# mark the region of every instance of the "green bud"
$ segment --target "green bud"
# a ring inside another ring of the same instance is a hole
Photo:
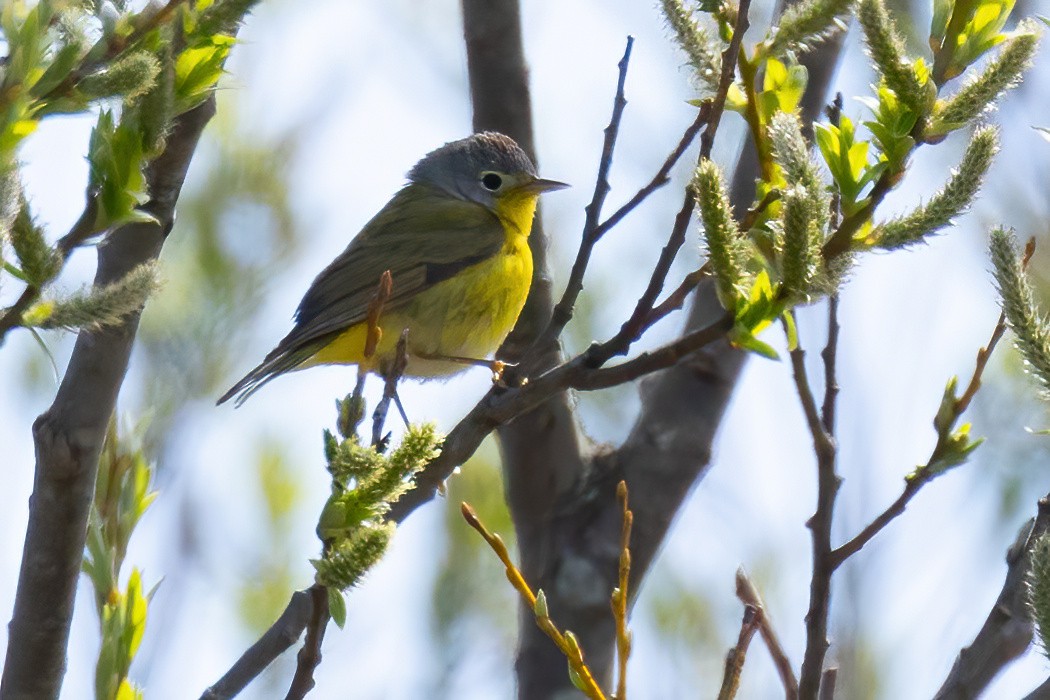
[[[1032,546],[1030,554],[1031,564],[1027,582],[1029,604],[1031,608],[1043,654],[1050,655],[1050,537],[1045,533],[1036,539]]]
[[[792,5],[784,11],[768,45],[768,53],[772,56],[781,56],[789,51],[800,52],[807,51],[830,36],[845,29],[844,20],[852,11],[856,0],[803,0]]]
[[[537,591],[535,604],[533,608],[534,615],[538,618],[549,618],[549,611],[546,597],[544,591],[541,589]]]
[[[733,216],[721,170],[711,160],[705,159],[696,170],[692,185],[693,191],[700,213],[708,257],[716,278],[718,296],[724,308],[734,310],[741,289],[745,288],[748,278],[746,267],[748,256],[747,244],[740,234]]]
[[[1030,66],[1039,42],[1040,32],[1034,23],[1025,19],[1006,43],[996,59],[989,64],[979,76],[970,80],[954,95],[940,105],[926,135],[932,137],[944,135],[969,123],[994,106],[995,102],[1007,91],[1020,83],[1024,73]]]
[[[89,99],[101,99],[119,96],[129,103],[150,90],[154,85],[161,68],[160,61],[151,53],[144,51],[136,51],[120,59],[101,71],[89,75],[80,80],[76,87]]]
[[[902,103],[918,115],[926,115],[929,96],[923,83],[919,79],[915,67],[905,54],[904,45],[893,22],[890,18],[882,0],[860,0],[858,15],[870,56],[887,87],[891,89]]]
[[[9,234],[12,247],[21,270],[28,283],[38,288],[42,287],[56,276],[62,267],[62,260],[55,250],[48,244],[43,231],[32,219],[27,203],[23,201],[12,223]]]
[[[1016,345],[1025,361],[1027,370],[1042,384],[1046,396],[1050,398],[1050,325],[1036,305],[1033,289],[1023,269],[1014,234],[1011,230],[999,228],[992,231],[990,245],[994,274],[1000,293],[1003,309],[1010,327],[1016,336]]]
[[[660,5],[668,25],[674,33],[677,42],[687,55],[696,77],[704,88],[713,93],[717,91],[721,72],[721,50],[717,43],[710,36],[707,30],[697,19],[691,10],[686,8],[682,0],[661,0]]]
[[[920,242],[927,236],[951,225],[954,218],[963,212],[971,205],[998,150],[998,131],[994,127],[986,126],[976,130],[964,154],[962,161],[943,188],[924,204],[905,216],[894,219],[881,225],[873,232],[872,237],[877,247],[889,250],[901,248]]]
[[[146,263],[134,269],[122,279],[107,285],[92,288],[64,299],[41,302],[28,310],[24,318],[25,324],[44,328],[56,328],[97,330],[101,328],[122,325],[129,316],[140,311],[148,298],[157,288],[155,263]]]

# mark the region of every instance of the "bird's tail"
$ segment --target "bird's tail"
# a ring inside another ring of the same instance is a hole
[[[235,397],[235,407],[239,407],[253,394],[269,381],[282,374],[295,370],[316,352],[317,348],[313,346],[296,350],[286,350],[278,347],[267,356],[264,361],[245,376],[217,400],[216,405],[220,405]]]

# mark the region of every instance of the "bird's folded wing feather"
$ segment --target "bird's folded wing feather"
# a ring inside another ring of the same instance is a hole
[[[422,185],[414,184],[405,187],[372,219],[342,253],[315,279],[296,312],[296,326],[271,355],[282,354],[311,344],[365,320],[369,306],[376,293],[383,272],[390,270],[393,282],[391,296],[385,305],[387,310],[395,309],[418,294],[464,269],[496,254],[503,245],[505,236],[498,218],[487,209],[475,203],[452,198]]]

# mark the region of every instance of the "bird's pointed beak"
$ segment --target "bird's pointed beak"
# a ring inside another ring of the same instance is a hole
[[[536,178],[521,185],[521,189],[539,194],[541,193],[563,189],[570,187],[570,185],[566,183],[558,181],[540,178]]]

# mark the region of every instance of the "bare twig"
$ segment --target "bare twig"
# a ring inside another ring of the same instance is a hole
[[[614,356],[625,354],[633,343],[647,327],[646,322],[662,289],[671,266],[685,240],[686,231],[691,220],[695,204],[691,189],[687,188],[682,206],[677,214],[668,240],[661,252],[646,288],[636,305],[635,310],[616,335],[604,343],[591,346],[586,352],[586,361],[590,367],[600,367]],[[702,134],[698,162],[710,158],[730,87],[734,80],[742,39],[749,26],[748,16],[750,0],[742,0],[739,5],[736,25],[731,42],[722,55],[722,69],[717,93],[702,106],[694,126],[698,127],[702,123],[707,124]]]
[[[819,700],[834,700],[835,688],[837,680],[838,667],[831,667],[824,670],[821,680],[819,695]]]
[[[285,700],[302,700],[315,684],[313,672],[322,659],[321,646],[330,616],[327,588],[317,583],[307,589],[312,601],[310,619],[306,629],[306,639],[297,657],[297,667]]]
[[[625,203],[597,227],[595,235],[600,237],[617,225],[652,194],[670,181],[670,172],[693,142],[700,131],[708,122],[710,111],[710,107],[701,107],[694,120],[685,131],[674,150],[670,153],[657,172],[649,182],[641,188]]]
[[[831,531],[835,500],[841,480],[836,471],[837,447],[832,434],[824,424],[833,422],[836,380],[833,374],[838,336],[834,304],[829,304],[829,337],[823,353],[825,359],[827,376],[823,417],[819,411],[805,371],[804,351],[799,347],[790,353],[796,387],[813,441],[817,460],[818,491],[816,512],[806,524],[811,531],[813,559],[809,607],[806,618],[807,642],[799,682],[799,696],[805,700],[815,699],[818,695],[825,656],[828,647],[827,632],[831,590],[831,578],[835,568],[832,559]]]
[[[915,472],[916,477],[906,479],[904,488],[898,498],[855,536],[835,549],[831,554],[833,566],[837,568],[847,559],[859,551],[891,522],[903,513],[910,500],[933,478],[929,470],[920,469]],[[974,371],[963,394],[956,400],[951,420],[953,424],[965,411],[981,386],[981,378],[993,351],[1005,332],[1006,326],[1005,315],[1001,313],[987,344],[978,351]],[[940,438],[926,464],[932,463],[944,447]]]
[[[473,508],[466,503],[461,503],[461,512],[466,522],[481,535],[504,564],[507,578],[520,595],[525,605],[534,612],[537,626],[551,638],[566,657],[570,667],[579,681],[578,686],[585,695],[593,700],[605,700],[605,696],[598,685],[583,658],[582,651],[571,632],[561,632],[553,622],[547,613],[545,599],[542,592],[534,593],[511,558],[507,549],[500,536],[492,533],[482,524]]]
[[[839,302],[838,293],[833,293],[828,300],[828,340],[821,354],[825,370],[825,393],[821,411],[821,418],[823,427],[827,434],[834,435],[835,427],[835,414],[836,400],[839,390],[837,381],[836,368],[838,336],[840,328],[838,321],[838,306]]]
[[[285,610],[273,625],[251,646],[244,653],[223,677],[201,695],[200,700],[228,700],[236,696],[253,680],[266,669],[272,661],[289,648],[299,639],[314,615],[313,609],[314,603],[311,589],[297,591],[293,594]]]
[[[752,606],[759,612],[758,619],[759,630],[770,653],[784,688],[786,700],[796,700],[798,696],[798,683],[791,664],[773,628],[763,602],[757,589],[742,568],[738,568],[736,575],[736,596],[746,605]]]
[[[750,641],[759,627],[759,621],[760,613],[757,608],[749,604],[745,604],[742,622],[736,645],[731,648],[727,654],[723,680],[718,696],[718,700],[733,700],[739,688],[740,679]]]
[[[1015,541],[1006,554],[1007,572],[1003,586],[983,625],[971,644],[961,650],[949,674],[935,696],[935,700],[969,700],[978,696],[1004,667],[1027,650],[1034,635],[1034,625],[1031,618],[1026,581],[1030,565],[1030,555],[1033,544],[1050,529],[1050,493],[1039,501],[1037,516],[1022,527]],[[1029,696],[1043,698],[1045,695]]]
[[[625,82],[634,40],[633,36],[628,36],[624,53],[618,64],[619,74],[610,121],[604,131],[604,141],[594,190],[591,201],[585,208],[585,221],[580,245],[562,298],[554,307],[551,320],[536,342],[541,347],[557,338],[572,317],[576,301],[583,288],[584,276],[594,247],[604,232],[599,229],[599,222],[604,201],[611,189],[608,178],[623,112],[627,103],[624,93]]]

